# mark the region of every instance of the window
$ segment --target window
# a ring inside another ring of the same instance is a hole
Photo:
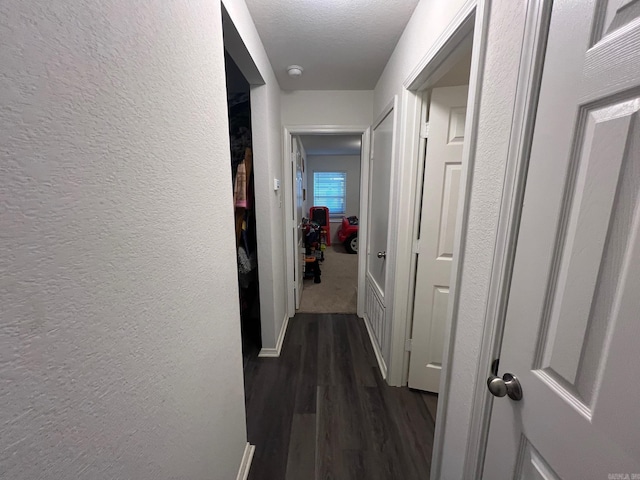
[[[330,215],[340,215],[345,214],[346,208],[346,172],[314,172],[314,206],[324,206],[328,208]]]

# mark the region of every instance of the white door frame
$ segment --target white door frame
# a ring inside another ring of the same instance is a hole
[[[394,297],[392,345],[388,382],[393,386],[406,385],[409,356],[405,346],[411,334],[411,319],[413,303],[413,277],[415,273],[415,242],[417,238],[416,222],[418,207],[415,199],[419,197],[421,172],[420,160],[424,158],[424,140],[420,139],[420,131],[424,116],[422,109],[423,92],[443,76],[456,61],[455,55],[463,42],[468,42],[470,34],[474,35],[473,41],[474,49],[471,67],[470,90],[466,121],[463,163],[467,165],[474,150],[477,127],[476,117],[479,95],[479,75],[484,67],[480,60],[485,58],[479,53],[484,47],[476,36],[484,30],[478,22],[484,21],[483,16],[477,14],[476,0],[468,0],[446,29],[405,80],[401,100],[402,115],[400,129],[403,134],[399,139],[400,157],[405,160],[398,165],[392,190],[397,193],[393,214],[396,224],[393,230],[409,233],[398,236],[395,246],[396,252],[394,283]],[[456,237],[451,281],[450,298],[455,299],[456,272],[463,230],[462,219],[466,218],[468,207],[464,192],[469,184],[468,167],[463,168],[461,174],[461,199],[456,222]],[[399,208],[400,204],[411,208]],[[445,360],[448,353],[445,348]]]
[[[478,129],[478,117],[487,40],[488,22],[487,4],[484,0],[468,0],[404,82],[401,102],[403,114],[400,130],[404,134],[400,139],[401,158],[405,159],[398,167],[394,188],[397,193],[395,205],[407,205],[411,208],[395,209],[397,231],[407,232],[407,235],[399,235],[396,244],[392,349],[388,381],[390,385],[406,385],[409,355],[406,350],[406,344],[411,334],[411,324],[415,262],[416,219],[418,207],[416,203],[420,186],[420,160],[424,155],[424,140],[420,140],[420,131],[424,116],[422,108],[424,91],[436,82],[456,62],[455,55],[459,47],[472,35],[473,45],[461,180],[460,202],[456,222],[449,305],[446,323],[445,341],[431,473],[432,478],[441,478],[441,469],[445,428],[443,421],[449,400],[450,368],[456,331],[456,321],[466,228]],[[483,430],[488,426],[482,422],[476,436],[483,436]],[[497,283],[503,280],[491,278]],[[469,394],[473,393],[472,385]]]
[[[367,158],[362,160],[367,163],[367,171],[370,172],[371,162],[375,160],[374,142],[375,130],[391,114],[393,127],[390,164],[390,177],[388,197],[390,205],[387,221],[386,256],[387,267],[385,268],[384,289],[383,291],[373,278],[369,281],[375,286],[375,290],[382,300],[384,305],[383,328],[385,333],[384,338],[390,338],[389,342],[384,340],[377,341],[373,326],[369,317],[365,315],[364,308],[365,291],[367,278],[367,263],[371,256],[368,243],[358,245],[365,245],[363,260],[362,289],[358,293],[362,292],[362,313],[358,315],[363,318],[382,377],[388,381],[387,350],[387,345],[393,341],[390,322],[392,322],[394,277],[395,251],[395,226],[392,214],[395,204],[394,182],[397,166],[398,120],[398,96],[394,95],[372,124],[371,131],[371,143]],[[367,197],[362,197],[367,203],[365,207],[367,226],[370,221],[371,212],[369,206],[371,199],[368,194]],[[367,189],[371,190],[372,176],[368,173]],[[367,236],[364,241],[369,241]]]
[[[442,478],[442,463],[460,465],[464,455],[462,478],[481,478],[492,399],[485,386],[490,365],[499,348],[517,235],[528,157],[544,55],[545,23],[550,4],[544,0],[527,0],[515,98],[508,101],[513,108],[507,158],[499,160],[505,165],[505,174],[500,187],[500,210],[495,216],[497,227],[493,236],[493,261],[489,270],[483,272],[489,279],[486,311],[479,311],[477,322],[482,324],[483,336],[478,350],[458,355],[459,368],[471,372],[473,380],[457,386],[458,397],[450,399],[451,365],[456,340],[461,280],[474,171],[483,73],[485,66],[489,20],[492,4],[491,0],[468,0],[431,49],[404,82],[402,104],[403,158],[397,179],[407,188],[398,190],[398,204],[411,205],[412,209],[394,212],[398,217],[398,230],[413,233],[398,237],[395,283],[396,301],[393,321],[394,333],[390,379],[400,384],[407,357],[404,346],[410,332],[407,320],[411,311],[412,296],[408,287],[412,264],[416,191],[418,184],[417,163],[420,156],[421,92],[440,77],[442,70],[448,68],[447,58],[473,29],[473,48],[463,161],[460,204],[456,226],[456,232],[442,374],[432,460],[431,478]],[[470,420],[445,424],[449,408],[453,415],[465,413],[471,408]],[[474,303],[484,304],[483,297],[476,302],[466,299],[467,306]],[[465,446],[464,452],[450,445]],[[495,219],[492,213],[487,215],[489,221]],[[445,450],[445,434],[449,447]],[[458,398],[462,390],[464,398]]]
[[[543,68],[547,34],[551,12],[551,2],[544,0],[528,0],[527,4],[515,97],[513,101],[513,112],[504,179],[502,185],[502,196],[495,238],[495,247],[487,307],[484,317],[484,333],[478,357],[475,389],[472,393],[472,408],[464,470],[464,478],[481,478],[482,474],[493,398],[489,393],[486,384],[492,359],[499,358],[514,260],[531,145]]]
[[[362,136],[360,180],[360,201],[358,241],[359,245],[366,245],[367,238],[368,188],[369,173],[370,125],[297,125],[295,126],[283,126],[283,171],[288,172],[290,169],[292,141],[292,135],[342,135],[349,134]],[[285,230],[287,310],[289,318],[295,316],[294,246],[292,233],[293,229],[293,187],[290,175],[285,175],[283,188],[284,200]],[[361,248],[358,252],[358,281],[357,304],[357,315],[362,318],[364,314],[364,289],[365,267],[365,255],[361,255]]]

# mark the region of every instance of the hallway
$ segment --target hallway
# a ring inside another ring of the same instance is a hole
[[[380,376],[363,321],[354,315],[328,314],[299,314],[290,321],[281,356],[277,358],[254,358],[245,369],[248,441],[257,447],[248,479],[254,480],[347,479],[365,479],[380,480],[429,478],[430,460],[433,440],[436,397],[402,388],[389,387]]]

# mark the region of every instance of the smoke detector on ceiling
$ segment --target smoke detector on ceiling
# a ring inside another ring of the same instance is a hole
[[[302,74],[304,70],[302,66],[296,65],[291,65],[287,67],[287,71],[289,75],[290,76],[294,78],[300,77]]]

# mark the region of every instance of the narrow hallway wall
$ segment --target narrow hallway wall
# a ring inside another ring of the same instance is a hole
[[[220,2],[110,1],[41,2],[33,0],[7,0],[0,3],[0,145],[0,240],[3,253],[0,257],[0,404],[0,477],[14,480],[83,478],[157,480],[177,478],[225,480],[236,477],[246,441],[236,264],[235,256]]]
[[[356,91],[304,91],[283,91],[281,95],[282,121],[283,126],[296,125],[369,126],[373,121],[373,91],[366,90]]]
[[[405,80],[449,24],[467,0],[436,0],[434,1],[422,1],[418,4],[380,78],[374,91],[374,118],[378,116],[394,95],[401,95],[403,88],[403,84]]]
[[[395,145],[393,153],[395,161],[391,169],[389,228],[391,234],[387,243],[388,260],[385,298],[386,316],[392,336],[390,356],[388,360],[389,374],[388,379],[392,385],[401,385],[406,381],[403,364],[406,335],[406,320],[410,315],[409,305],[412,300],[410,268],[412,243],[414,239],[413,229],[417,164],[417,155],[414,149],[417,145],[417,138],[411,138],[414,119],[407,108],[407,97],[404,82],[430,51],[463,6],[469,6],[469,0],[434,0],[420,2],[413,13],[378,81],[374,90],[374,118],[379,119],[389,104],[395,100],[397,104],[395,111],[397,118],[393,128],[395,136]]]

